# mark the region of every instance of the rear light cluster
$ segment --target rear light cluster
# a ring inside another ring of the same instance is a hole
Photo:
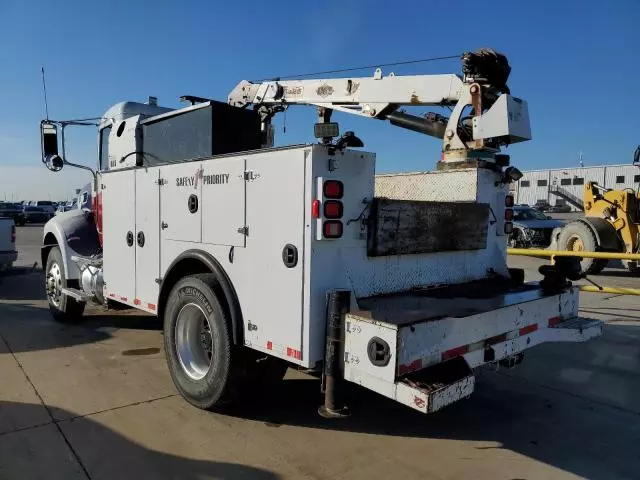
[[[319,228],[321,226],[322,238],[329,239],[340,238],[343,234],[343,224],[342,219],[344,211],[342,200],[344,193],[344,184],[338,180],[325,180],[321,182],[322,200],[317,199],[312,202],[312,216],[319,220]]]
[[[513,226],[514,212],[512,207],[514,206],[514,197],[511,195],[507,195],[505,198],[505,202],[504,221],[505,219],[504,226],[504,234],[511,234],[513,231]]]

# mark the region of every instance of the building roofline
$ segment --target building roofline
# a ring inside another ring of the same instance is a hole
[[[558,171],[569,170],[575,170],[596,169],[608,167],[632,167],[636,166],[630,163],[628,164],[606,164],[593,166],[575,167],[561,167],[542,169],[524,170],[523,173],[544,172]]]

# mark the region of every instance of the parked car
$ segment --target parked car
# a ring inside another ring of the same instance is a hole
[[[553,213],[570,213],[572,208],[568,205],[556,205],[551,207],[548,211],[548,212]]]
[[[52,214],[40,207],[30,206],[26,206],[24,209],[24,214],[26,223],[46,223],[53,215],[53,211]]]
[[[518,205],[513,208],[514,213],[513,226],[513,231],[508,238],[508,246],[514,248],[522,248],[541,247],[545,248],[550,245],[553,229],[564,226],[564,222],[554,219],[535,209],[535,208]]]
[[[533,209],[534,209],[541,212],[547,211],[551,206],[547,201],[543,200],[538,200],[533,207]]]
[[[35,207],[39,208],[48,213],[52,215],[55,213],[56,207],[54,203],[55,202],[49,201],[39,200],[41,201],[30,201],[27,206],[31,207]]]
[[[14,222],[12,218],[4,217],[0,217],[0,271],[4,270],[11,267],[13,263],[17,258],[17,252],[15,248],[16,230]]]
[[[55,213],[56,215],[65,212],[69,211],[75,208],[76,208],[74,204],[70,203],[60,203],[57,208]]]
[[[5,202],[0,202],[0,217],[5,217],[13,219],[15,225],[25,225],[25,219],[22,207],[18,204]]]

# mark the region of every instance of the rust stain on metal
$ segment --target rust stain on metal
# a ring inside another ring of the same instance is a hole
[[[332,86],[327,84],[326,84],[319,86],[316,91],[317,94],[323,98],[329,96],[333,94],[334,90]]]
[[[413,254],[446,251],[475,250],[486,248],[488,227],[489,205],[472,202],[436,202],[397,200],[376,197],[372,205],[368,235],[368,256],[375,256]]]
[[[418,96],[414,93],[415,94],[412,94],[410,99],[410,103],[415,104],[420,104],[420,101]]]

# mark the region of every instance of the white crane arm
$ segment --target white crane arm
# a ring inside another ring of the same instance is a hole
[[[257,105],[298,104],[314,105],[370,117],[379,117],[388,112],[391,106],[393,110],[402,105],[424,106],[445,105],[455,105],[463,93],[464,82],[455,74],[399,76],[393,74],[383,77],[379,69],[373,77],[271,81],[256,83],[242,81],[230,93],[228,103],[233,106],[242,107],[251,104]]]

